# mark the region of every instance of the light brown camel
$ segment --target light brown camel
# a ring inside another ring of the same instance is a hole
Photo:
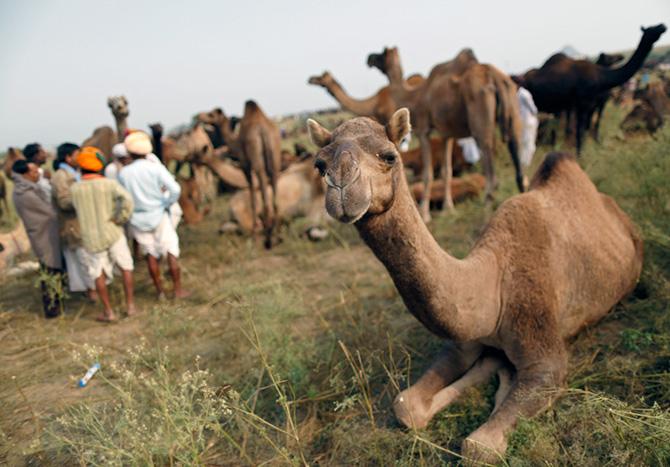
[[[423,172],[423,161],[421,151],[421,146],[401,152],[401,156],[405,167],[411,169],[415,175],[421,175]],[[432,168],[434,173],[438,173],[443,168],[444,160],[444,150],[446,142],[444,138],[436,137],[430,138]],[[452,169],[455,176],[462,172],[465,169],[472,166],[465,161],[462,149],[459,144],[454,144],[452,155]]]
[[[111,157],[112,153],[112,147],[119,142],[123,142],[127,128],[127,118],[129,115],[129,111],[127,99],[123,96],[108,97],[108,106],[112,112],[116,123],[116,132],[110,126],[104,126],[96,128],[91,136],[82,143],[82,146],[94,146],[100,149],[107,158]]]
[[[496,397],[496,405],[488,421],[464,440],[461,453],[470,460],[497,462],[505,455],[507,440],[519,417],[531,417],[549,406],[566,382],[568,350],[566,340],[590,324],[597,322],[636,286],[642,268],[643,246],[636,227],[611,198],[599,192],[570,154],[549,153],[535,175],[528,193],[515,196],[502,203],[469,254],[463,260],[452,257],[437,244],[420,216],[406,182],[397,145],[410,129],[410,117],[406,108],[396,111],[386,128],[363,116],[346,122],[331,133],[313,120],[307,121],[311,138],[320,149],[314,164],[327,181],[326,210],[340,222],[353,223],[368,246],[387,269],[407,308],[432,332],[448,342],[428,371],[414,385],[400,393],[393,404],[397,418],[408,427],[424,428],[434,415],[452,401],[465,387],[488,379],[497,368],[505,367],[512,377],[511,384],[503,384]]]
[[[254,195],[255,185],[254,180],[258,182],[262,203],[261,215],[265,239],[265,248],[271,248],[277,219],[277,185],[281,164],[281,141],[279,129],[275,123],[264,114],[256,102],[250,100],[245,103],[245,108],[243,116],[239,123],[239,131],[236,135],[230,127],[230,122],[221,109],[217,108],[212,111],[198,114],[196,118],[201,122],[218,125],[231,152],[239,160],[249,188],[252,218],[256,218],[256,199]],[[257,230],[255,224],[251,236],[256,237]],[[270,196],[268,196],[268,186],[272,188]]]
[[[503,140],[507,142],[516,172],[516,180],[519,191],[524,191],[524,180],[518,156],[522,128],[515,85],[509,77],[491,65],[479,64],[472,51],[468,49],[461,51],[453,60],[434,67],[429,76],[421,85],[411,88],[404,83],[403,73],[397,48],[385,48],[381,54],[371,54],[368,58],[368,65],[377,68],[388,77],[393,98],[398,105],[406,106],[411,110],[415,132],[420,139],[424,169],[425,192],[430,192],[433,179],[429,139],[430,131],[437,130],[448,142],[445,151],[445,185],[451,187],[453,138],[474,137],[481,152],[482,163],[487,181],[486,198],[491,201],[496,184],[493,162],[496,126],[500,129]],[[420,204],[423,221],[430,221],[428,197]],[[445,192],[444,209],[453,209],[453,201],[448,188]]]
[[[327,218],[324,208],[324,196],[325,192],[322,179],[314,168],[312,158],[293,164],[280,174],[277,185],[277,198],[278,220],[286,222],[298,217],[308,217],[311,226],[319,226],[324,224]],[[229,200],[229,211],[220,228],[220,232],[252,233],[254,225],[260,224],[260,219],[256,216],[255,223],[251,210],[249,189],[237,191]],[[256,189],[255,194],[257,203],[262,201],[260,194]],[[268,186],[268,196],[271,194]]]
[[[453,200],[456,203],[469,199],[478,197],[484,189],[486,181],[484,177],[477,173],[463,175],[460,177],[453,177],[451,181],[452,184],[451,189]],[[444,200],[444,193],[445,189],[443,180],[440,179],[433,182],[430,197],[430,202],[431,206],[440,207]],[[418,182],[410,184],[410,189],[415,200],[419,203],[422,201],[424,194],[424,186],[422,182]]]
[[[337,80],[332,76],[330,72],[326,71],[319,76],[313,76],[308,79],[308,84],[317,85],[325,88],[330,95],[340,104],[343,109],[360,116],[365,116],[373,118],[383,124],[387,123],[392,114],[397,110],[397,106],[393,98],[389,86],[383,87],[374,95],[364,99],[356,99],[348,95]],[[424,79],[420,74],[415,74],[408,77],[407,82],[408,86],[414,87],[422,83]]]
[[[657,81],[649,84],[646,88],[635,91],[634,96],[636,100],[636,105],[626,116],[620,125],[620,128],[627,133],[645,132],[651,134],[655,132],[663,125],[665,120],[670,114],[670,99],[666,93],[662,82]]]
[[[12,167],[15,161],[21,159],[25,159],[24,155],[20,149],[12,147],[9,147],[3,165],[3,171],[7,178],[7,179],[11,179]]]

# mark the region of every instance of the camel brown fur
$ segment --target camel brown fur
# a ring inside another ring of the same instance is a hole
[[[635,92],[635,97],[638,101],[634,108],[628,113],[620,125],[621,129],[628,133],[644,132],[652,134],[658,130],[663,124],[666,117],[670,115],[670,99],[667,95],[664,88],[663,83],[657,81],[649,84],[646,88]]]
[[[575,60],[561,54],[550,57],[540,69],[528,70],[520,80],[520,84],[531,92],[538,110],[557,115],[562,112],[576,113],[576,142],[577,154],[581,151],[583,136],[600,96],[605,92],[625,83],[641,68],[653,45],[667,29],[664,24],[642,29],[643,34],[636,50],[626,63],[620,67],[610,69],[586,60]]]
[[[9,147],[3,165],[3,171],[7,179],[11,179],[12,167],[15,162],[20,159],[25,159],[24,155],[20,149],[12,147]]]
[[[398,110],[385,128],[365,117],[348,120],[331,133],[311,119],[307,122],[313,142],[321,147],[314,164],[327,181],[326,210],[340,222],[353,223],[363,239],[387,269],[408,310],[429,330],[447,341],[444,349],[426,373],[413,385],[399,394],[393,404],[397,418],[408,427],[422,428],[466,386],[485,379],[497,369],[507,368],[512,378],[510,386],[503,385],[496,397],[497,405],[487,422],[463,440],[462,453],[470,461],[498,462],[506,452],[507,440],[519,417],[532,417],[550,405],[566,382],[568,352],[566,340],[590,324],[597,322],[637,285],[642,266],[642,242],[635,226],[611,198],[599,192],[571,155],[554,153],[548,155],[532,180],[529,192],[510,198],[501,204],[469,254],[463,260],[452,257],[439,246],[422,220],[405,178],[397,145],[410,129],[410,117],[407,109]]]
[[[336,99],[343,109],[359,116],[365,116],[373,118],[385,125],[393,113],[398,107],[394,100],[389,86],[383,87],[374,95],[364,99],[356,99],[349,96],[337,80],[326,70],[321,76],[313,76],[308,79],[308,84],[317,85],[326,89],[331,96]],[[416,74],[411,76],[406,80],[409,86],[417,86],[423,82],[423,76]]]
[[[451,190],[454,202],[457,203],[469,199],[478,197],[484,189],[486,181],[482,175],[474,173],[462,176],[463,177],[453,177],[451,181],[452,183]],[[433,181],[430,199],[431,206],[440,207],[444,200],[444,196],[445,189],[443,179]],[[410,187],[414,198],[419,204],[422,200],[424,195],[424,184],[420,182],[415,182]]]
[[[312,226],[322,225],[326,219],[324,207],[324,189],[322,180],[313,166],[313,161],[309,159],[293,164],[280,174],[277,185],[277,199],[278,221],[287,222],[298,217],[308,217]],[[229,212],[220,229],[221,233],[232,231],[239,233],[251,233],[256,225],[260,224],[261,220],[258,216],[254,219],[251,208],[249,189],[236,192],[231,198],[229,204]],[[257,204],[262,201],[260,193],[256,189],[255,194]],[[268,196],[271,194],[268,187]]]
[[[448,141],[445,150],[445,186],[451,187],[453,142],[455,138],[474,137],[481,152],[482,163],[487,181],[486,198],[491,201],[496,184],[493,163],[496,129],[498,127],[504,140],[507,144],[515,167],[517,186],[521,192],[524,188],[524,180],[518,156],[522,128],[515,85],[509,77],[491,65],[479,64],[470,48],[463,50],[451,61],[435,66],[424,83],[411,89],[403,81],[403,73],[397,48],[387,48],[380,54],[371,54],[368,58],[368,65],[377,68],[388,77],[393,97],[398,105],[407,106],[412,112],[414,130],[420,140],[424,170],[423,176],[426,192],[431,192],[433,177],[429,136],[433,129]],[[424,198],[420,206],[422,217],[426,222],[430,220],[428,197]],[[453,200],[449,189],[447,189],[443,209],[453,209]]]
[[[250,190],[249,194],[252,214],[252,218],[256,218],[255,179],[258,183],[262,201],[261,215],[265,239],[265,248],[271,248],[276,225],[277,209],[277,183],[281,166],[281,140],[279,130],[276,124],[264,114],[255,101],[248,100],[245,104],[245,108],[243,116],[239,123],[239,132],[234,134],[227,118],[221,109],[215,109],[211,112],[198,114],[197,120],[205,123],[218,124],[232,154],[239,160]],[[255,239],[257,230],[255,224],[251,233]]]
[[[417,147],[400,153],[405,167],[411,169],[415,175],[419,175],[423,173],[423,163],[421,151],[421,147]],[[444,138],[435,137],[430,139],[431,151],[431,159],[434,173],[439,173],[443,167],[444,159],[443,154],[446,142]],[[452,168],[454,176],[458,176],[463,170],[471,167],[471,164],[467,163],[464,158],[462,149],[460,145],[454,144],[452,160]]]

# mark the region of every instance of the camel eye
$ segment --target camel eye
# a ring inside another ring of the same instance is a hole
[[[388,151],[389,152],[384,152],[377,155],[383,160],[383,161],[390,165],[392,165],[396,162],[397,156],[394,152]]]
[[[319,158],[315,160],[315,164],[314,164],[317,169],[322,177],[325,176],[326,170],[327,169],[326,162],[322,159]]]

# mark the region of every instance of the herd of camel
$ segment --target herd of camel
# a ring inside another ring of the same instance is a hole
[[[320,217],[324,210],[337,221],[354,224],[367,245],[387,268],[408,309],[433,333],[448,340],[444,349],[419,381],[399,394],[393,405],[398,419],[408,427],[420,428],[468,387],[490,379],[497,372],[501,380],[490,419],[463,441],[462,455],[468,460],[497,463],[505,453],[508,436],[520,416],[531,417],[550,405],[567,379],[567,339],[601,318],[637,285],[642,266],[642,241],[635,226],[611,198],[599,192],[572,156],[556,152],[547,156],[529,183],[518,157],[522,128],[516,91],[519,84],[530,91],[539,110],[573,119],[578,155],[590,126],[597,133],[601,111],[612,89],[625,83],[641,68],[653,45],[667,29],[662,24],[642,29],[642,37],[633,55],[622,66],[613,66],[624,57],[601,56],[598,63],[553,54],[541,67],[512,78],[490,64],[480,64],[471,49],[464,49],[450,61],[435,66],[426,78],[416,75],[404,78],[398,48],[388,48],[368,56],[367,64],[386,74],[389,84],[367,99],[352,99],[329,72],[310,78],[308,83],[324,87],[345,109],[357,115],[331,131],[310,118],[306,128],[318,151],[314,156],[298,146],[294,154],[282,151],[279,128],[254,101],[247,101],[241,118],[229,117],[219,108],[196,114],[194,125],[176,135],[164,136],[161,125],[150,125],[156,154],[164,163],[189,164],[192,177],[182,180],[182,204],[186,221],[197,221],[203,214],[203,199],[210,195],[202,181],[214,173],[228,189],[238,190],[229,203],[237,227],[262,236],[267,248],[277,241],[278,219],[296,216]],[[435,169],[445,175],[441,193],[444,209],[452,209],[454,197],[483,190],[490,201],[497,185],[493,163],[498,132],[510,151],[519,192],[529,192],[510,198],[498,208],[469,255],[463,261],[452,257],[439,246],[428,229]],[[128,104],[123,96],[108,100],[117,128],[100,127],[82,144],[98,146],[108,155],[127,130]],[[465,166],[454,139],[473,136],[480,150],[484,176],[472,176],[469,182],[459,185],[451,175]],[[652,97],[640,103],[665,116],[666,110],[653,108],[669,99],[663,83],[650,83],[646,90]],[[411,132],[419,139],[419,148],[401,153],[400,144]],[[409,186],[406,175],[407,166],[422,174],[422,182]],[[14,150],[8,160],[21,156]]]

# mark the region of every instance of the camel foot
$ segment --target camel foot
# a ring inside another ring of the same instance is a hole
[[[465,465],[480,465],[484,464],[495,465],[503,462],[507,446],[507,441],[502,433],[489,430],[482,426],[466,438],[462,443],[461,452]]]
[[[413,397],[409,389],[401,392],[395,399],[393,405],[393,409],[397,419],[399,421],[408,428],[413,429],[420,429],[425,428],[430,420],[427,409],[421,401],[417,397]]]

